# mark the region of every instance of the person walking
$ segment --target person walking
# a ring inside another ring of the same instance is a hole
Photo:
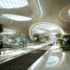
[[[1,54],[1,50],[3,47],[3,42],[1,40],[0,45],[0,56]]]
[[[23,49],[24,47],[24,41],[23,43]]]

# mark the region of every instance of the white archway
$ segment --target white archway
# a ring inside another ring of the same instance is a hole
[[[56,27],[61,33],[61,34],[65,34],[63,30],[58,26],[52,23],[46,22],[39,22],[34,24],[30,27],[29,31],[29,35],[31,39],[32,40],[33,40],[32,35],[32,30],[36,25],[41,24],[49,24]]]

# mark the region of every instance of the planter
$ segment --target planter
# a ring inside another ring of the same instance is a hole
[[[61,45],[59,47],[63,49],[61,50],[70,50],[70,45]]]

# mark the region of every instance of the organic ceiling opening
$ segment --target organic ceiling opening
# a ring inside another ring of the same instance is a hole
[[[55,34],[59,32],[60,32],[57,27],[54,26],[49,24],[39,24],[35,26],[34,27],[32,30],[32,34],[36,33],[40,34],[44,34],[42,33],[47,34],[51,34],[49,33],[54,34]]]
[[[38,22],[40,23],[36,23],[31,26],[29,30],[29,34],[31,39],[33,40],[33,34],[38,34],[42,39],[44,36],[48,36],[52,39],[49,40],[53,41],[51,40],[55,40],[55,34],[59,33],[64,34],[65,34],[63,30],[58,26],[52,23],[46,22]]]

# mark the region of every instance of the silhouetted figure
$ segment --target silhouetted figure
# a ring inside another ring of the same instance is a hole
[[[0,56],[1,54],[1,50],[3,47],[3,42],[1,40],[0,45]]]
[[[27,42],[25,43],[26,45],[27,48]]]
[[[0,49],[4,48],[3,47],[3,42],[1,40],[0,45]]]
[[[24,41],[23,43],[23,48],[24,46]]]

